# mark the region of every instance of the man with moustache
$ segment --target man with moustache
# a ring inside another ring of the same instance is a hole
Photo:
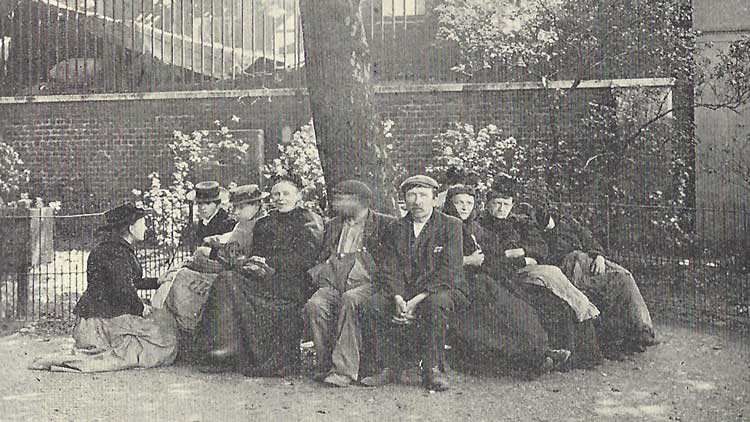
[[[435,209],[438,183],[428,176],[419,175],[408,178],[401,184],[400,189],[404,196],[408,214],[397,221],[391,228],[389,247],[381,279],[371,300],[371,317],[376,327],[376,352],[383,360],[383,370],[362,380],[362,384],[368,386],[378,386],[394,382],[399,378],[403,355],[409,352],[412,346],[416,346],[421,360],[422,381],[427,390],[444,391],[450,387],[444,372],[444,351],[447,326],[457,307],[467,303],[463,267],[462,224],[460,220],[446,215]],[[413,335],[414,345],[407,339],[402,338],[406,328],[398,325],[414,326]]]
[[[336,216],[326,224],[319,264],[310,270],[313,280],[319,288],[305,305],[304,316],[312,334],[316,352],[317,362],[316,378],[331,386],[346,387],[358,379],[362,341],[362,328],[360,324],[360,317],[366,302],[372,294],[372,282],[378,278],[384,257],[386,241],[385,236],[387,226],[396,219],[376,212],[370,209],[373,193],[365,183],[355,180],[346,180],[332,188],[330,204]]]

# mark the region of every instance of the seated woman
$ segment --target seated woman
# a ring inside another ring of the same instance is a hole
[[[73,311],[78,317],[73,333],[76,348],[72,353],[49,356],[35,360],[30,369],[48,369],[61,368],[83,372],[112,371],[137,367],[146,368],[172,364],[176,355],[177,333],[175,319],[168,312],[145,305],[138,296],[136,289],[152,289],[156,287],[156,279],[144,278],[132,243],[144,240],[145,227],[144,210],[129,203],[105,212],[106,224],[97,231],[105,234],[104,239],[94,247],[87,260],[87,288]]]
[[[510,290],[510,278],[513,272],[499,271],[482,264],[486,261],[498,260],[497,251],[481,247],[486,239],[484,231],[475,220],[476,211],[474,189],[458,184],[447,191],[444,213],[463,220],[463,232],[464,270],[468,286],[468,297],[470,304],[466,309],[457,313],[455,333],[461,345],[460,350],[471,354],[470,362],[478,358],[488,363],[498,365],[504,369],[521,369],[533,374],[547,371],[564,363],[571,354],[566,350],[549,350],[548,338],[535,309]]]
[[[519,192],[519,185],[509,176],[499,176],[487,196],[487,210],[479,221],[486,234],[486,247],[495,252],[493,258],[484,263],[497,280],[502,278],[499,274],[508,274],[506,279],[513,280],[513,290],[537,310],[550,340],[551,348],[571,350],[572,354],[566,367],[590,367],[599,362],[601,358],[593,322],[600,312],[580,290],[571,283],[559,268],[549,265],[537,265],[537,260],[546,255],[546,245],[535,226],[527,219],[512,213],[515,198]]]
[[[185,230],[182,237],[182,242],[192,251],[203,244],[204,238],[226,233],[230,231],[234,228],[236,221],[230,217],[227,211],[220,206],[222,202],[226,199],[227,191],[214,181],[204,181],[196,184],[195,189],[187,194],[186,196],[189,201],[193,202],[194,208],[198,221],[189,225]]]
[[[232,270],[219,273],[210,290],[208,300],[196,333],[196,349],[203,351],[205,365],[200,369],[207,372],[226,371],[240,371],[248,375],[279,376],[298,373],[300,366],[300,341],[302,334],[302,309],[311,292],[311,285],[307,271],[315,265],[321,246],[323,223],[319,215],[301,207],[301,182],[289,175],[275,179],[271,191],[271,197],[276,209],[255,224],[253,243],[247,259],[240,260]]]
[[[187,342],[192,340],[192,333],[198,322],[207,298],[208,291],[218,273],[225,270],[229,256],[247,254],[252,246],[253,228],[260,215],[261,201],[269,195],[265,192],[261,192],[257,185],[243,185],[230,190],[230,202],[232,206],[232,214],[237,222],[233,230],[228,233],[205,237],[203,243],[185,263],[171,270],[159,279],[160,286],[152,299],[153,307],[166,309],[174,314]]]

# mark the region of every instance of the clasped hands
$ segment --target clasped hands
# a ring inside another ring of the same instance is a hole
[[[427,293],[420,293],[408,301],[405,301],[401,295],[395,295],[394,299],[396,307],[395,314],[392,319],[393,323],[404,324],[410,324],[416,317],[416,310],[418,305],[427,297]]]

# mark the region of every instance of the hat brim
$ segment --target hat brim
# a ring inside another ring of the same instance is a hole
[[[259,202],[271,195],[267,192],[263,192],[258,196],[257,196],[237,201],[232,201],[230,198],[230,203],[234,204],[232,205],[237,205],[249,203]]]
[[[199,202],[209,202],[220,201],[225,202],[229,200],[229,191],[220,186],[218,195],[214,197],[203,199]],[[197,191],[193,190],[186,195],[186,199],[192,202],[196,202],[196,192]]]

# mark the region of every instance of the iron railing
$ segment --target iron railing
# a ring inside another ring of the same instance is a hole
[[[298,0],[19,0],[4,4],[0,18],[0,96],[170,91],[252,88],[292,88],[304,86],[304,49]],[[455,51],[448,45],[435,46],[436,25],[428,9],[427,0],[365,0],[361,8],[372,55],[374,76],[377,81],[409,80],[430,81],[455,81],[459,76],[449,69],[455,64]]]
[[[750,323],[750,259],[747,255],[748,246],[735,241],[705,240],[700,236],[701,230],[714,231],[698,228],[682,233],[670,222],[673,215],[684,225],[700,212],[725,212],[720,210],[681,209],[648,205],[607,203],[560,203],[560,207],[588,222],[607,251],[609,258],[620,263],[633,273],[649,305],[657,312],[713,321]],[[5,270],[0,279],[0,318],[26,320],[53,319],[72,320],[72,310],[86,286],[86,258],[94,243],[94,229],[103,222],[100,212],[85,212],[77,214],[55,216],[55,232],[54,255],[51,262],[29,268]],[[158,276],[190,254],[190,250],[160,247],[151,242],[141,247],[138,253],[147,276]],[[27,292],[19,298],[18,291]],[[742,214],[747,221],[750,215]]]

